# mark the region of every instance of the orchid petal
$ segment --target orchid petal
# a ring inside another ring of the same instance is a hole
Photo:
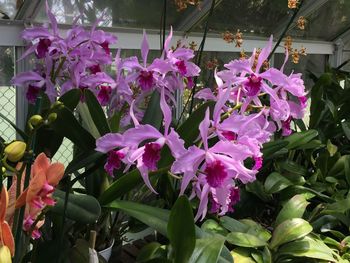
[[[208,142],[207,140],[208,136],[208,132],[210,124],[209,113],[210,115],[210,110],[211,109],[207,108],[204,119],[203,120],[200,124],[199,127],[200,132],[203,143],[205,150],[208,150]]]
[[[96,140],[96,149],[94,150],[101,152],[106,153],[116,148],[116,147],[120,147],[124,146],[123,140],[123,136],[121,134],[115,133],[109,133],[105,135]]]
[[[143,32],[143,38],[141,46],[141,53],[143,61],[144,67],[146,67],[148,54],[149,52],[149,46],[146,32],[145,31],[144,29]]]
[[[255,72],[258,73],[259,73],[261,67],[264,62],[268,57],[270,54],[272,50],[272,48],[273,36],[271,35],[267,46],[263,48],[259,56]]]
[[[62,178],[63,177],[65,168],[63,164],[61,163],[54,163],[50,165],[50,166],[46,171],[46,175],[47,183],[54,187],[57,185]]]
[[[165,96],[165,88],[162,88],[161,92],[160,105],[163,114],[164,122],[164,126],[165,136],[167,136],[171,122],[171,118],[172,118],[171,114],[171,110],[169,106],[166,101]]]
[[[163,136],[157,129],[152,126],[148,124],[144,125],[139,125],[134,128],[129,129],[123,134],[125,147],[126,146],[133,146],[138,145],[142,142],[149,139],[157,139],[163,137]]]
[[[163,52],[161,58],[164,58],[165,54],[169,53],[168,52],[168,48],[169,49],[173,34],[173,30],[171,26],[170,32],[164,43]]]
[[[147,167],[146,167],[142,161],[142,158],[139,158],[137,162],[137,167],[140,172],[140,174],[144,181],[146,185],[153,193],[158,194],[153,187],[150,181],[148,173],[149,172]]]
[[[46,12],[49,19],[51,23],[51,25],[53,32],[54,35],[58,35],[58,30],[57,21],[54,14],[52,13],[48,4],[48,1],[46,1]]]

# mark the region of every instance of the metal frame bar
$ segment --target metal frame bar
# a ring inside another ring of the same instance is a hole
[[[38,0],[25,0],[18,11],[14,19],[14,20],[18,20],[31,21],[35,18],[40,9],[40,6],[44,4],[44,1]]]
[[[111,48],[134,49],[139,49],[142,41],[142,30],[137,29],[117,28],[110,28],[107,27],[101,28],[118,36],[118,42],[116,45],[112,45]],[[25,27],[23,21],[14,21],[8,22],[0,21],[0,30],[1,34],[0,42],[0,46],[24,46],[25,44],[20,37],[21,32]],[[334,50],[333,42],[319,41],[294,40],[294,47],[297,48],[305,47],[308,54],[333,54]],[[236,48],[233,44],[226,43],[218,34],[208,34],[204,51],[229,52],[240,52],[242,48]],[[266,38],[259,37],[255,38],[246,38],[244,41],[243,47],[246,52],[251,52],[258,47],[264,47],[267,42]],[[155,50],[160,50],[159,36],[159,32],[155,30],[147,30],[150,49]],[[185,41],[199,43],[201,42],[202,38],[201,34],[197,33],[190,33],[185,39]],[[174,32],[174,35],[172,44],[175,45],[178,39],[183,39],[182,32]],[[59,27],[63,34],[70,28],[66,25],[60,25]],[[276,53],[284,53],[284,47],[280,46],[276,51]]]
[[[301,10],[299,10],[298,16],[302,16],[307,17],[313,13],[318,10],[325,4],[331,0],[316,0],[312,1],[306,1],[302,7]],[[280,36],[287,25],[290,19],[290,17],[286,17],[283,21],[280,21],[279,25],[272,35],[276,36]],[[293,24],[289,29],[289,30],[294,28],[296,25],[297,24]]]

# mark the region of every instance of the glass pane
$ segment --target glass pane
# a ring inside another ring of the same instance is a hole
[[[272,33],[276,26],[276,23],[288,15],[287,1],[277,0],[222,0],[221,2],[214,11],[213,16],[210,22],[210,32],[221,33],[227,30],[231,31],[235,31],[238,29],[246,35],[268,36]],[[205,20],[197,26],[193,31],[202,31],[205,26]]]
[[[14,50],[12,47],[0,47],[0,112],[8,118],[15,123],[16,121],[16,91],[14,87],[10,85],[10,81],[14,74],[14,62],[13,58]],[[9,141],[14,140],[16,136],[15,130],[6,122],[0,118],[0,135],[4,140]]]
[[[292,37],[319,40],[332,40],[340,34],[346,29],[350,27],[350,1],[346,0],[330,0],[319,9],[306,18],[307,21],[305,30],[299,30],[297,27],[292,29],[288,32]]]
[[[11,19],[15,16],[17,11],[16,6],[16,0],[0,0],[0,19]]]
[[[161,24],[161,18],[163,10],[163,0],[120,0],[116,1],[100,0],[92,0],[88,1],[84,0],[50,0],[48,1],[52,11],[56,16],[59,22],[65,24],[72,24],[74,17],[75,17],[82,13],[82,23],[87,25],[91,24],[104,14],[103,19],[99,24],[100,26],[113,27],[143,28],[150,29],[159,29]],[[190,6],[184,11],[178,12],[173,0],[168,0],[167,5],[167,27],[173,26],[176,27],[177,23],[187,14],[191,12],[199,12],[199,7]],[[37,21],[42,22],[48,21],[45,12],[45,6],[42,5],[36,19]]]

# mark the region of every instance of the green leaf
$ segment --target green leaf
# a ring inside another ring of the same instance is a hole
[[[245,233],[236,232],[232,232],[227,235],[226,240],[230,243],[237,246],[244,247],[260,247],[265,246],[267,245],[266,241],[263,240],[259,238],[254,235],[249,234]]]
[[[170,215],[170,211],[163,209],[128,201],[117,200],[105,206],[106,208],[113,209],[118,209],[142,222],[147,225],[161,233],[162,235],[167,236],[167,222]]]
[[[299,176],[301,177],[306,176],[307,172],[307,169],[303,166],[298,164],[298,163],[288,160],[279,163],[281,169],[282,169],[287,172],[293,174],[291,175],[297,175],[292,177],[296,178],[294,177]],[[299,181],[303,183],[305,182],[304,178],[300,178],[297,180],[291,180],[296,182]]]
[[[283,244],[287,243],[305,236],[311,232],[313,228],[312,227],[308,222],[303,219],[299,218],[292,218],[294,219],[289,219],[283,222],[277,226],[272,235],[272,239],[270,245],[271,248],[275,248]]]
[[[99,217],[101,213],[101,208],[97,200],[93,196],[85,195],[81,195],[69,194],[67,208],[66,213],[66,217],[72,220],[79,222],[83,224],[88,224],[96,222]],[[65,198],[65,192],[60,190],[56,189],[54,193],[54,197],[57,201],[56,205],[51,208],[51,212],[57,213],[63,215]]]
[[[297,149],[305,144],[309,142],[313,139],[318,136],[318,132],[315,130],[308,130],[306,131],[295,133],[286,138],[285,141],[289,142],[289,144],[285,147],[288,149]]]
[[[85,102],[86,104],[90,113],[92,119],[95,125],[99,132],[100,136],[102,136],[111,131],[108,123],[106,119],[106,114],[105,114],[103,109],[93,93],[88,89],[84,89]]]
[[[82,152],[81,154],[76,156],[69,164],[65,170],[65,174],[69,174],[74,172],[91,164],[92,163],[94,163],[101,159],[105,158],[105,155],[99,152],[93,151],[95,150],[91,150],[87,152]]]
[[[69,110],[73,111],[76,107],[80,100],[82,93],[80,89],[72,89],[61,96],[58,100],[62,102],[66,108],[67,107]]]
[[[274,157],[276,153],[285,148],[288,144],[288,142],[283,140],[276,140],[278,141],[274,141],[263,144],[263,148],[262,151],[264,158],[265,159],[270,159]]]
[[[249,226],[249,229],[245,232],[248,234],[254,235],[255,236],[262,240],[267,241],[271,238],[271,236],[270,232],[266,230],[266,229],[256,222],[250,219],[241,219],[240,222],[245,224],[245,225]],[[236,231],[239,232],[241,231]]]
[[[345,198],[347,199],[340,200],[335,202],[331,204],[326,205],[325,209],[322,212],[322,214],[330,214],[339,213],[343,214],[347,211],[350,210],[350,198]]]
[[[99,200],[102,205],[105,205],[119,198],[143,182],[143,180],[138,170],[139,169],[135,169],[130,172],[117,179],[116,181],[111,184],[107,190],[103,192],[99,199]],[[156,176],[162,175],[168,171],[169,167],[166,167],[153,172],[148,173],[150,178]]]
[[[27,140],[28,138],[28,137],[24,131],[23,131],[19,128],[4,115],[1,113],[0,112],[0,117],[10,124],[16,131],[21,137],[23,140]]]
[[[79,114],[81,121],[83,129],[84,128],[95,138],[99,138],[100,136],[99,132],[95,124],[89,111],[88,106],[84,103],[79,103],[77,107],[77,111]]]
[[[152,94],[143,118],[141,122],[141,123],[145,124],[149,124],[158,129],[160,128],[163,116],[162,113],[160,106],[160,96],[159,92],[155,90]]]
[[[333,262],[337,261],[334,259],[332,250],[326,245],[322,241],[314,239],[306,235],[304,238],[292,242],[283,246],[278,249],[278,255],[288,255],[296,257],[305,257],[318,259]]]
[[[265,190],[266,192],[271,194],[276,193],[284,189],[293,184],[293,183],[286,178],[280,174],[276,172],[273,172],[267,177],[264,184]]]
[[[265,202],[272,200],[272,196],[266,193],[263,184],[259,181],[257,180],[255,181],[246,185],[246,189],[247,191],[252,193],[259,197],[259,198]]]
[[[280,224],[284,221],[288,219],[297,218],[301,218],[303,215],[307,206],[308,206],[309,202],[307,202],[304,196],[300,195],[295,195],[294,197],[290,199],[287,203],[285,203],[282,209],[279,213],[276,219],[275,224],[275,225],[279,225]]]
[[[109,120],[109,125],[111,129],[111,132],[115,133],[119,132],[120,123],[122,115],[122,111],[118,111],[120,112],[115,112],[111,118]]]
[[[172,248],[174,263],[186,263],[190,257],[195,247],[196,238],[195,237],[195,228],[193,214],[191,206],[186,196],[182,195],[177,200],[173,206],[171,210],[170,216],[167,228],[168,237],[170,241]]]
[[[166,258],[166,252],[165,250],[160,243],[156,242],[151,242],[144,246],[138,254],[137,257],[136,262],[141,262],[139,263],[147,262],[152,259],[154,259],[164,257]]]
[[[224,246],[224,242],[225,240],[223,237],[219,236],[212,236],[214,237],[198,239],[196,241],[196,245],[192,255],[188,262],[189,263],[214,263],[218,262],[220,255],[221,252]]]
[[[212,219],[208,219],[201,225],[201,229],[208,233],[214,234],[218,234],[224,236],[226,236],[228,232],[225,228],[222,227],[219,223]]]
[[[251,256],[251,251],[250,249],[242,248],[236,248],[231,252],[234,259],[234,263],[256,263],[256,262]]]
[[[330,155],[330,157],[334,156],[338,149],[336,145],[332,144],[330,140],[328,140],[327,143],[327,149]]]
[[[227,216],[224,216],[220,218],[220,224],[224,227],[231,232],[241,232],[243,233],[248,231],[250,227],[243,223],[242,223],[239,221]]]
[[[52,123],[52,127],[54,131],[70,140],[78,147],[83,151],[87,151],[91,150],[95,148],[95,141],[94,137],[92,137],[90,133],[83,128],[76,119],[72,112],[67,108],[63,108],[57,112],[58,115],[56,120]]]
[[[350,140],[350,122],[348,121],[343,122],[341,123],[342,127],[343,130],[348,140]]]

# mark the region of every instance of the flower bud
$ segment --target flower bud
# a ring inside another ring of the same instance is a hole
[[[7,168],[3,167],[1,169],[1,174],[5,174],[6,173],[6,169]]]
[[[60,109],[64,107],[64,104],[60,101],[56,101],[56,102],[52,104],[51,109],[55,109],[56,108]]]
[[[3,263],[12,263],[10,250],[9,249],[7,246],[1,246],[0,249],[0,262]]]
[[[38,115],[34,115],[29,119],[29,123],[34,127],[42,123],[43,121],[43,120],[42,116]]]
[[[47,119],[49,124],[53,122],[57,119],[57,113],[51,113],[49,114]]]
[[[26,144],[24,142],[20,141],[14,141],[7,146],[5,147],[4,152],[6,155],[8,160],[9,160],[12,162],[16,162],[20,160],[23,156],[25,152],[26,148]]]

